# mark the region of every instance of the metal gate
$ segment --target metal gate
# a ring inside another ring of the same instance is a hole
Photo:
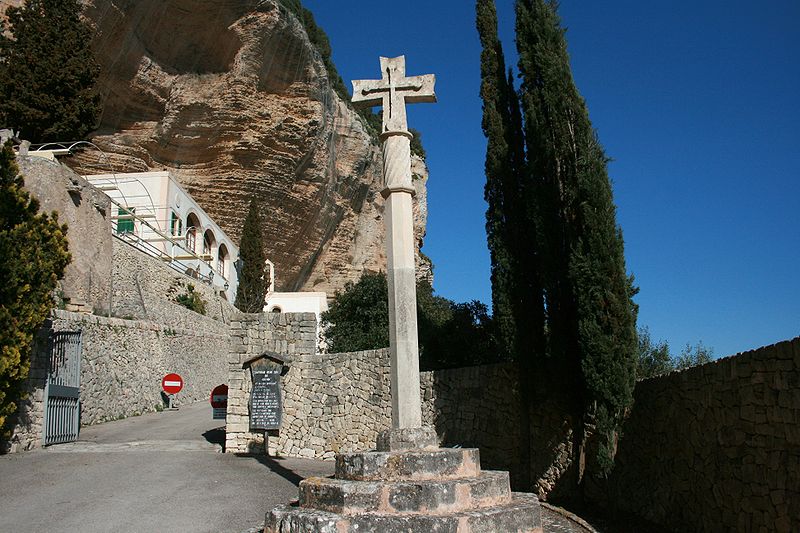
[[[44,446],[48,445],[75,441],[78,437],[79,429],[80,401],[79,397],[80,385],[81,331],[69,332],[53,332],[50,337],[49,348],[49,367],[44,396]]]

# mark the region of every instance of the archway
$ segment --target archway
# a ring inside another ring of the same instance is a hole
[[[212,264],[214,248],[216,244],[216,240],[214,234],[211,229],[205,231],[203,238],[203,260],[207,262],[210,266]]]
[[[187,217],[186,224],[186,236],[185,240],[187,249],[193,253],[197,253],[197,233],[200,229],[200,222],[198,218],[194,213],[190,213]]]
[[[224,278],[227,279],[228,266],[229,256],[227,248],[224,243],[219,246],[217,257],[217,273]]]

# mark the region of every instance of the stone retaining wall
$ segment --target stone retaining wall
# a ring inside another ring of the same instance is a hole
[[[221,321],[228,322],[231,316],[240,313],[237,309],[209,285],[170,268],[159,259],[148,255],[129,244],[113,238],[113,249],[112,314],[117,317],[146,320],[183,328],[192,328],[198,314],[174,301],[177,296],[187,293],[189,285],[199,294],[205,303],[206,317]]]
[[[678,531],[770,531],[781,532],[800,531],[800,343],[800,337],[792,340],[744,353],[680,372],[639,382],[635,391],[635,406],[624,426],[617,456],[617,464],[607,485],[601,488],[600,501]]]
[[[364,451],[374,448],[378,432],[391,426],[389,359],[388,349],[336,354],[315,354],[311,329],[316,325],[313,315],[241,315],[233,320],[230,362],[226,452],[265,453],[263,432],[249,433],[248,399],[251,385],[249,373],[241,367],[244,362],[266,351],[278,352],[289,358],[288,371],[282,378],[284,408],[281,429],[267,438],[266,451],[271,455],[332,459],[336,453]],[[435,426],[444,444],[450,446],[480,447],[484,464],[492,468],[516,467],[517,458],[519,410],[514,368],[510,365],[485,366],[421,373],[421,390],[424,422]],[[265,322],[277,316],[284,324]],[[299,344],[291,341],[299,334],[302,338]]]
[[[228,326],[197,314],[190,328],[178,328],[146,321],[127,320],[54,310],[50,321],[37,337],[39,346],[34,352],[32,369],[28,384],[29,399],[23,402],[19,415],[21,421],[6,451],[27,450],[41,445],[43,410],[42,393],[47,370],[46,338],[49,331],[82,331],[81,382],[81,422],[84,426],[153,411],[164,406],[161,394],[161,377],[170,372],[176,372],[184,378],[184,389],[175,397],[178,405],[208,399],[212,388],[226,381],[226,358],[229,348]]]
[[[109,310],[112,266],[112,241],[109,206],[110,202],[107,196],[91,187],[87,182],[64,165],[38,157],[18,156],[17,161],[25,182],[25,186],[40,203],[40,212],[57,211],[59,222],[68,224],[67,237],[71,259],[59,284],[59,295],[68,306],[75,306],[90,312],[94,310],[106,314]]]

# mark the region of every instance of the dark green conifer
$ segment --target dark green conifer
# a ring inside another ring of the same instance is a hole
[[[511,126],[505,65],[502,47],[497,35],[497,18],[494,0],[478,0],[476,6],[476,23],[482,48],[481,57],[481,82],[480,93],[483,103],[482,129],[487,139],[487,150],[485,162],[486,183],[483,195],[487,203],[486,220],[487,242],[490,254],[493,317],[499,349],[506,353],[516,355],[516,324],[513,304],[514,294],[518,292],[515,286],[514,252],[511,240],[509,202],[508,194],[509,185],[514,179],[511,163],[511,148],[508,143],[508,130]]]
[[[70,260],[66,237],[67,226],[59,225],[56,214],[38,214],[39,203],[24,189],[23,178],[19,175],[10,142],[0,148],[0,259],[0,363],[0,437],[8,437],[8,417],[16,411],[20,393],[20,387],[28,375],[33,337],[54,304],[53,293],[57,282]]]
[[[80,140],[95,127],[99,110],[99,99],[94,87],[99,70],[90,48],[90,31],[80,19],[81,4],[77,0],[26,0],[22,7],[10,7],[7,11],[9,36],[0,31],[0,127],[8,127],[20,132],[21,137],[35,143],[55,141]]]
[[[242,262],[239,272],[235,306],[242,311],[248,313],[258,313],[262,311],[264,306],[266,295],[271,281],[266,266],[266,254],[264,249],[259,208],[257,201],[253,199],[250,203],[249,210],[243,225],[239,249],[239,258]]]
[[[576,438],[581,453],[587,453],[587,470],[594,475],[605,475],[612,465],[615,436],[627,407],[632,403],[636,361],[635,307],[632,301],[632,284],[626,273],[621,230],[617,225],[611,187],[606,168],[607,160],[589,120],[587,108],[573,81],[564,33],[557,12],[557,2],[542,0],[516,0],[516,28],[529,174],[537,191],[531,197],[536,203],[541,234],[544,291],[547,313],[548,348],[553,370],[560,374],[554,383],[575,389],[576,408],[583,421]]]
[[[478,32],[482,46],[481,63],[481,95],[483,102],[483,129],[487,142],[485,199],[488,205],[486,216],[487,241],[490,252],[493,307],[493,318],[499,350],[515,359],[519,368],[522,423],[520,430],[521,469],[515,483],[528,488],[531,465],[530,446],[530,413],[535,363],[544,356],[544,312],[538,260],[538,242],[536,212],[530,205],[528,197],[532,191],[525,165],[524,139],[521,113],[511,70],[507,76],[502,47],[497,35],[497,18],[494,0],[478,0],[476,6]]]

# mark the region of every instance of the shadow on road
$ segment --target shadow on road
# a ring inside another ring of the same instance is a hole
[[[282,477],[296,486],[299,486],[299,484],[304,478],[295,472],[283,466],[279,462],[280,460],[265,455],[261,455],[242,453],[237,453],[236,456],[241,457],[252,457],[278,475]]]
[[[225,426],[220,426],[220,427],[213,429],[205,431],[202,435],[208,442],[212,444],[219,445],[224,453],[225,449],[225,443],[226,437]]]

